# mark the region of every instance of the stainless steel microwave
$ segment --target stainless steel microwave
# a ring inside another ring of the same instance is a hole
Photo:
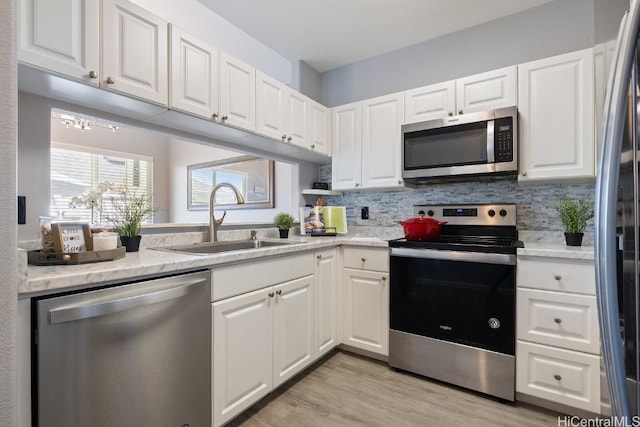
[[[403,168],[402,177],[407,184],[414,185],[424,183],[437,178],[454,178],[492,174],[517,174],[518,168],[517,135],[517,110],[516,106],[454,116],[417,123],[402,125],[402,152]]]

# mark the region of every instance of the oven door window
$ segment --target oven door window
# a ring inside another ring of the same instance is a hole
[[[473,122],[475,123],[404,133],[404,166],[405,170],[477,164],[487,164],[487,127],[486,122]]]
[[[391,256],[390,309],[390,329],[472,346],[508,354],[515,355],[515,266],[455,261],[450,261]]]

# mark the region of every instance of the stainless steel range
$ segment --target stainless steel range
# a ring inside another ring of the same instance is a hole
[[[426,215],[448,223],[442,227],[440,239],[432,242],[417,242],[400,239],[390,241],[390,310],[389,365],[394,367],[513,401],[515,396],[515,301],[516,249],[519,245],[516,226],[516,206],[512,204],[487,205],[458,205],[414,206],[414,215]]]

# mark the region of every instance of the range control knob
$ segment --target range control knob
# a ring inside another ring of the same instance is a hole
[[[434,212],[433,210],[428,210],[427,214],[429,217],[433,217],[435,213]]]
[[[418,210],[418,215],[421,217],[423,217],[425,214],[424,210],[420,210],[419,212]]]
[[[503,217],[507,216],[507,211],[505,209],[501,209],[499,212],[499,214],[502,218]]]
[[[496,213],[494,209],[490,209],[488,212],[488,214],[490,217],[494,217]]]

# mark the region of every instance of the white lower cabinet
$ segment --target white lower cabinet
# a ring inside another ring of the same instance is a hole
[[[527,395],[536,398],[535,404],[568,413],[574,408],[599,414],[601,409],[600,366],[600,340],[595,292],[595,275],[593,261],[526,256],[518,256],[516,303],[517,307],[516,354],[516,391],[520,394],[518,400],[527,400]]]
[[[337,255],[337,249],[334,248],[316,252],[316,258],[314,270],[314,296],[315,300],[314,305],[315,325],[315,347],[316,357],[320,357],[327,353],[339,344],[338,323],[339,325],[338,307],[339,297],[338,292],[337,269],[338,264]]]
[[[388,249],[352,248],[346,247],[344,251],[343,261],[344,265],[343,276],[343,343],[347,345],[388,357],[389,307],[388,266]]]

